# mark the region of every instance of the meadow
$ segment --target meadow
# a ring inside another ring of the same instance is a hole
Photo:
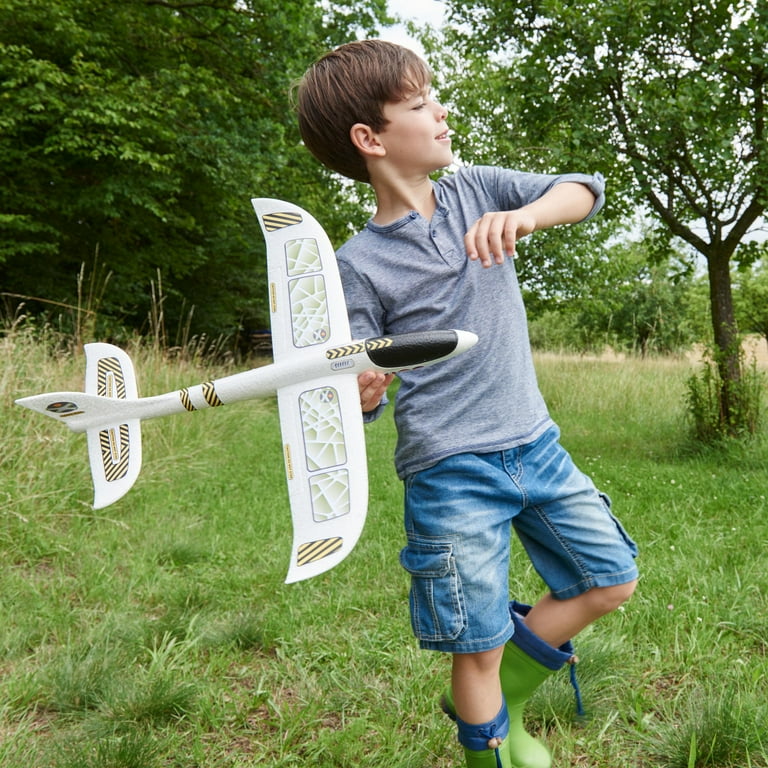
[[[284,585],[291,538],[275,402],[264,399],[144,424],[144,469],[128,496],[105,510],[93,511],[84,437],[12,404],[16,397],[51,390],[82,389],[83,353],[18,329],[0,336],[0,766],[7,768],[284,768],[289,766],[407,768],[446,768],[462,765],[453,727],[437,707],[449,670],[447,658],[418,650],[409,630],[406,575],[396,560],[401,546],[401,488],[390,462],[395,439],[391,414],[366,429],[371,492],[367,525],[356,549],[338,568],[310,581]],[[701,449],[688,439],[683,400],[691,360],[596,360],[537,354],[540,382],[567,449],[613,500],[615,510],[640,546],[641,582],[630,603],[577,637],[578,673],[587,715],[577,718],[567,674],[549,679],[530,702],[527,725],[551,746],[555,768],[766,768],[768,759],[768,438]],[[156,394],[235,371],[189,355],[173,358],[137,341],[132,347],[142,395]],[[544,588],[517,544],[511,573],[515,597],[534,601]]]

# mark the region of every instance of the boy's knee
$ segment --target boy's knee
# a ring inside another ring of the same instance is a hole
[[[616,589],[618,594],[617,595],[618,602],[616,607],[618,607],[629,599],[633,594],[636,588],[638,582],[637,578],[624,584],[617,585]]]
[[[629,582],[608,587],[594,588],[588,592],[589,598],[594,612],[600,615],[605,615],[617,609],[631,597],[635,590],[637,583],[636,579]]]
[[[453,667],[462,672],[479,675],[490,673],[497,674],[504,648],[505,647],[501,646],[492,650],[480,652],[453,655]]]

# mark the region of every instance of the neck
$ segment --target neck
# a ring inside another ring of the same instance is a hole
[[[382,183],[374,181],[373,186],[376,194],[377,204],[377,209],[373,219],[375,223],[382,225],[390,223],[406,215],[411,211],[416,211],[429,221],[436,210],[436,201],[431,180],[426,177],[418,182],[412,182],[405,180],[390,181],[386,183]]]

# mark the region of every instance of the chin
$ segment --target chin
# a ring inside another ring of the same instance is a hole
[[[435,164],[432,170],[435,171],[447,168],[453,163],[453,155],[451,154],[447,159],[443,159]]]

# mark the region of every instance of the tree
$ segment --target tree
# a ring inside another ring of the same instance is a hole
[[[385,17],[385,1],[310,3],[291,0],[21,0],[0,0],[0,246],[0,291],[64,302],[74,300],[77,276],[83,263],[92,271],[107,270],[113,274],[104,297],[104,311],[137,328],[147,317],[151,281],[162,280],[169,322],[176,322],[184,306],[196,305],[197,328],[211,333],[266,322],[262,237],[248,200],[255,195],[289,199],[313,211],[333,235],[343,236],[355,205],[331,206],[338,183],[302,149],[289,101],[290,84],[318,54],[363,30],[373,31]]]
[[[657,223],[656,239],[664,252],[673,236],[706,258],[713,333],[723,380],[722,404],[728,420],[730,388],[740,375],[737,332],[731,282],[731,262],[747,263],[756,256],[748,237],[760,223],[768,202],[768,138],[766,134],[766,98],[768,94],[768,4],[763,0],[599,0],[524,0],[511,4],[498,0],[448,1],[450,26],[442,43],[447,55],[439,56],[439,46],[431,46],[443,68],[460,59],[461,71],[450,71],[459,126],[472,128],[460,146],[471,156],[495,142],[495,154],[533,168],[599,167],[607,173],[610,195],[606,216],[624,216],[639,208],[648,209]]]

